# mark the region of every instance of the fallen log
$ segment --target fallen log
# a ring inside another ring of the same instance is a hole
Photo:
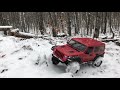
[[[0,26],[0,31],[4,31],[5,29],[8,29],[8,28],[11,29],[12,28],[12,26]],[[4,30],[3,29],[4,29]]]
[[[20,33],[19,29],[12,29],[14,30],[10,30],[9,35],[12,36],[24,38],[28,39],[31,38],[36,38],[49,39],[47,37],[49,36],[43,35],[37,35],[29,33],[21,32]]]
[[[14,30],[10,30],[9,35],[12,36],[24,38],[28,39],[31,38],[41,38],[46,40],[50,40],[51,38],[47,35],[37,35],[29,33],[21,32],[20,33],[19,29],[12,29]]]
[[[30,38],[34,38],[35,36],[35,35],[27,33],[19,32],[20,33],[15,33],[14,36],[24,38],[28,38],[26,39]]]
[[[118,46],[120,46],[120,40],[118,39],[103,39],[100,41],[104,42],[108,42],[112,41],[113,42]]]
[[[110,42],[110,41],[114,42],[120,40],[118,39],[101,39],[102,42]]]
[[[19,37],[24,38],[28,38],[26,39],[31,38],[38,37],[34,34],[26,33],[18,31],[20,30],[18,29],[14,29],[10,31],[9,34],[11,36]]]
[[[8,35],[13,36],[14,36],[19,33],[19,29],[13,29],[9,31]]]
[[[115,44],[119,46],[120,46],[120,41],[116,41]]]
[[[3,31],[4,33],[4,35],[8,35],[8,32],[11,30],[12,26],[0,26],[0,31]]]

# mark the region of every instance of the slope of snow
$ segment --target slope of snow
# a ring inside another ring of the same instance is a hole
[[[56,66],[52,64],[51,59],[51,53],[52,55],[51,47],[54,45],[50,44],[50,41],[41,39],[42,38],[34,39],[28,39],[24,40],[19,38],[17,38],[10,36],[4,37],[0,36],[0,78],[120,78],[120,47],[115,45],[113,42],[106,43],[106,48],[105,52],[106,52],[103,60],[103,64],[98,68],[94,68],[86,64],[82,65],[81,68],[77,74],[73,75],[70,73],[66,73],[65,71],[66,67],[64,64],[58,63],[60,64]],[[59,45],[65,44],[66,43],[66,39],[62,38],[58,38],[51,40]]]

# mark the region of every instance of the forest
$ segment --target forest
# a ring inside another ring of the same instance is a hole
[[[120,78],[120,12],[0,12],[0,78]],[[70,44],[71,40],[73,42]]]
[[[12,28],[19,28],[21,32],[31,33],[44,35],[45,34],[49,34],[54,37],[56,37],[58,33],[65,33],[65,34],[70,36],[79,35],[84,36],[88,35],[89,36],[93,35],[93,33],[96,33],[96,37],[100,37],[99,36],[100,33],[105,34],[109,32],[110,33],[112,33],[117,32],[120,36],[119,26],[120,28],[120,12],[0,12],[0,26],[2,26],[9,25],[14,27]],[[50,32],[47,31],[47,28],[51,29],[50,30]]]

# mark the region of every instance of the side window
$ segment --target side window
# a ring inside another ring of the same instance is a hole
[[[102,45],[100,48],[101,53],[102,52],[104,51],[104,47]]]
[[[86,54],[90,54],[93,50],[93,47],[88,47],[87,52],[86,50]]]
[[[94,52],[100,52],[98,51],[103,52],[104,50],[104,46],[100,46],[102,47],[95,47]]]
[[[99,51],[99,47],[95,47],[94,52],[98,52]]]

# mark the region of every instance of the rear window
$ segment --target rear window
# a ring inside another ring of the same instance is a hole
[[[104,46],[102,46],[99,48],[102,53],[104,50]]]
[[[94,52],[98,52],[99,51],[99,47],[95,47]]]
[[[101,47],[95,47],[94,52],[103,52],[104,50],[104,46],[99,46]]]
[[[92,53],[93,49],[93,47],[88,47],[87,51],[85,52],[89,54]]]

